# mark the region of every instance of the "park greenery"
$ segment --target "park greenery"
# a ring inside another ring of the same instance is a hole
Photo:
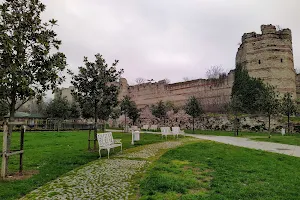
[[[294,186],[300,184],[299,175],[300,160],[289,156],[260,151],[207,141],[203,141],[183,146],[169,151],[152,164],[147,170],[140,183],[140,199],[246,199],[298,199],[298,188]]]
[[[195,118],[199,117],[203,114],[203,110],[201,106],[201,103],[197,100],[195,96],[191,96],[193,97],[190,97],[186,104],[185,109],[187,114],[189,114],[192,118],[192,128],[194,134],[194,128]]]
[[[126,130],[127,124],[127,117],[128,117],[132,120],[133,126],[139,117],[140,115],[139,111],[140,112],[136,105],[137,104],[133,101],[132,101],[130,97],[126,95],[122,100],[120,103],[120,108],[121,112],[124,116],[125,118],[125,129],[126,133],[128,130]]]
[[[29,1],[6,1],[0,5],[0,93],[0,101],[8,106],[9,110],[9,121],[13,123],[15,113],[20,107],[31,99],[36,98],[40,100],[46,90],[53,90],[64,80],[63,76],[57,75],[64,70],[66,66],[66,56],[62,53],[58,51],[61,43],[56,34],[53,27],[57,25],[57,21],[52,19],[47,22],[43,22],[41,15],[45,10],[46,6],[39,0]],[[7,142],[7,150],[10,151],[11,137],[13,127],[12,124],[9,128]]]
[[[88,131],[66,131],[64,132],[26,132],[25,139],[26,137],[26,152],[24,155],[24,170],[25,176],[24,180],[20,179],[21,180],[0,181],[0,199],[4,199],[8,200],[13,199],[18,199],[38,187],[72,170],[95,160],[99,159],[99,155],[98,151],[90,152],[87,149],[87,137]],[[113,136],[116,139],[122,139],[123,147],[125,149],[152,143],[161,142],[162,140],[159,135],[147,134],[141,134],[142,141],[135,142],[135,146],[131,145],[131,134],[121,133],[114,133]],[[9,168],[10,175],[18,172],[18,156],[10,157],[11,161]],[[20,132],[14,132],[12,136],[12,148],[14,149],[18,148],[19,144]],[[0,144],[2,144],[2,133],[0,133]],[[106,155],[106,151],[102,152],[104,158]],[[33,175],[28,177],[26,178],[27,175]],[[114,155],[116,152],[110,154]]]
[[[117,71],[116,66],[118,63],[118,59],[109,67],[102,55],[98,54],[94,56],[96,58],[95,62],[90,62],[86,56],[84,59],[84,66],[79,67],[79,74],[75,74],[69,70],[69,72],[72,76],[72,83],[74,87],[73,94],[74,98],[79,104],[82,109],[88,110],[88,112],[92,113],[94,120],[94,124],[95,134],[97,131],[97,124],[98,120],[102,121],[103,129],[104,127],[104,121],[107,120],[113,109],[118,103],[117,99],[119,91],[118,86],[114,83],[118,81],[123,70]]]

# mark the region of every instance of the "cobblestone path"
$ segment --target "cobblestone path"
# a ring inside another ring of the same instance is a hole
[[[134,191],[138,186],[132,181],[132,177],[137,174],[142,172],[147,164],[151,162],[151,158],[161,155],[164,150],[174,148],[182,144],[182,141],[167,141],[167,142],[152,144],[138,147],[133,149],[129,149],[122,154],[118,154],[110,158],[112,159],[99,159],[88,164],[78,169],[76,169],[57,179],[51,182],[50,182],[26,195],[22,200],[33,199],[53,200],[54,199],[95,199],[99,200],[108,199],[117,199],[115,200],[128,199],[138,191]]]

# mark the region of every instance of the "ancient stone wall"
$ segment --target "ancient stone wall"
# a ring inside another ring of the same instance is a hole
[[[258,34],[254,32],[249,33],[245,33],[242,37],[242,43],[239,48],[236,57],[236,63],[241,65],[245,67],[248,71],[250,76],[260,78],[265,82],[276,87],[278,92],[282,95],[287,92],[292,93],[293,97],[296,98],[296,90],[295,75],[293,55],[291,29],[276,30],[275,26],[271,25],[262,25],[261,28],[262,34]]]
[[[210,111],[212,112],[221,110],[224,106],[224,104],[228,103],[230,99],[231,91],[234,79],[234,74],[232,70],[227,76],[216,79],[206,80],[208,79],[201,79],[183,82],[168,84],[164,81],[160,81],[156,83],[145,83],[133,86],[128,86],[126,79],[121,79],[121,91],[120,96],[128,95],[135,101],[138,107],[141,108],[154,104],[161,100],[165,102],[170,101],[174,103],[175,105],[180,107],[185,105],[189,97],[196,96],[200,101],[206,111]]]

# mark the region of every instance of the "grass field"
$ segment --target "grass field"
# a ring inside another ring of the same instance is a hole
[[[262,137],[252,138],[250,139],[261,141],[272,142],[286,144],[295,145],[300,146],[300,135],[296,134],[298,135],[290,136],[273,136],[270,138],[266,137]]]
[[[212,135],[223,136],[235,136],[234,133],[234,131],[230,131],[212,130],[195,130],[194,134]],[[255,132],[239,131],[239,136],[243,137],[254,136],[267,136],[270,134],[267,132]],[[191,130],[185,130],[186,133],[188,133],[192,134],[194,132]],[[281,135],[278,133],[272,133],[272,135]]]
[[[239,199],[248,200],[256,199],[254,200],[295,199],[299,199],[300,169],[300,159],[294,157],[254,150],[206,141],[188,145],[169,151],[153,164],[144,177],[141,182],[140,193],[141,199],[163,200],[164,199],[173,200],[182,199],[180,200],[207,199],[222,200],[226,199],[230,200]]]
[[[87,143],[88,131],[75,131],[71,132],[26,132],[25,134],[24,151],[25,149],[24,158],[24,171],[34,171],[39,173],[26,180],[6,181],[0,180],[0,200],[9,199],[16,199],[51,180],[52,180],[73,169],[81,166],[89,162],[99,158],[98,152],[87,152]],[[158,135],[148,134],[141,134],[142,140],[134,146],[145,144],[160,142],[162,138]],[[123,144],[123,148],[127,148],[134,147],[130,144],[131,140],[131,134],[118,133],[114,133],[114,138],[122,139]],[[18,162],[19,156],[12,156],[9,161],[9,172],[16,172],[18,169]],[[19,133],[14,133],[13,136],[12,149],[19,149]],[[0,143],[2,148],[2,133],[0,133]]]

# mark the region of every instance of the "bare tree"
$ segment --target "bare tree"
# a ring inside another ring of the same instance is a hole
[[[279,31],[283,30],[283,29],[280,25],[276,25],[276,30]]]
[[[145,83],[146,81],[147,80],[141,77],[137,77],[139,78],[135,78],[137,79],[135,80],[138,85],[141,84]]]
[[[183,77],[183,80],[185,81],[189,81],[192,80],[188,77]]]
[[[167,78],[164,79],[164,80],[166,84],[170,84],[171,81]]]
[[[223,67],[220,65],[213,65],[215,66],[211,66],[206,72],[206,75],[208,79],[218,79],[221,75],[225,73]]]

